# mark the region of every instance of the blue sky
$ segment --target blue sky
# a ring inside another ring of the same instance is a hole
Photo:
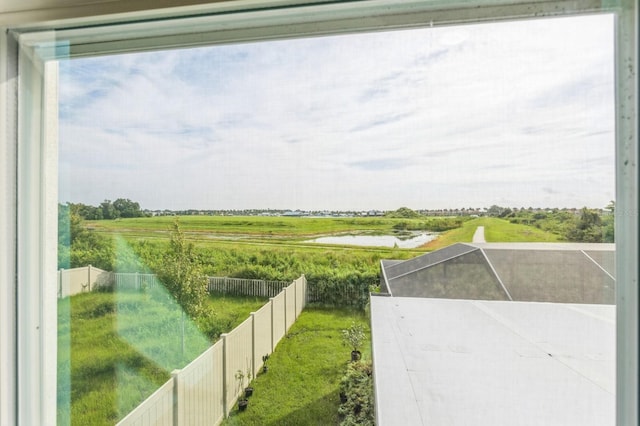
[[[613,20],[611,16],[581,17],[384,32],[123,55],[64,61],[60,67],[60,200],[98,205],[104,199],[129,198],[150,209],[218,209],[273,208],[333,210],[366,209],[488,207],[493,204],[514,207],[603,207],[614,198],[614,119]]]

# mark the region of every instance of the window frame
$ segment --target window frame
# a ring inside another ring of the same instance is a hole
[[[617,425],[638,424],[638,210],[638,59],[638,5],[634,0],[605,1],[529,0],[458,1],[434,0],[429,1],[361,0],[334,2],[272,1],[232,1],[165,11],[152,10],[97,18],[89,17],[51,23],[33,22],[0,34],[0,127],[0,184],[0,231],[4,237],[0,243],[0,424],[46,424],[46,419],[55,418],[56,402],[56,312],[54,287],[45,285],[56,269],[57,211],[57,59],[128,52],[367,31],[599,13],[615,13],[616,116],[616,235],[625,237],[616,240],[617,314]]]

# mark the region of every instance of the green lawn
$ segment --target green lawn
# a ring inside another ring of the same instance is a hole
[[[187,321],[185,328],[185,349],[183,354],[182,347],[181,312],[167,295],[159,291],[149,291],[145,293],[85,293],[58,301],[58,404],[57,423],[79,425],[112,425],[127,414],[169,378],[172,370],[186,365],[206,349],[211,344],[192,322]],[[254,298],[211,297],[209,303],[216,313],[214,326],[223,331],[229,331],[246,319],[250,313],[263,305],[266,301]]]
[[[89,425],[113,425],[169,379],[171,370],[185,366],[210,344],[192,323],[186,323],[186,353],[181,352],[180,314],[171,303],[157,294],[123,293],[102,293],[95,292],[78,295],[59,301],[58,424]],[[350,358],[350,349],[342,345],[341,331],[355,321],[364,324],[368,333],[362,358],[370,359],[369,325],[366,314],[352,310],[307,307],[268,360],[269,372],[258,376],[252,384],[255,389],[248,411],[239,415],[235,409],[226,424],[285,425],[337,424],[338,420],[339,384]],[[228,332],[265,303],[261,299],[216,296],[209,300],[216,313],[216,319]]]
[[[482,218],[486,221],[485,228],[485,237],[487,242],[557,242],[562,240],[559,235],[539,229],[535,227],[521,224],[515,224],[503,219],[493,218]]]
[[[351,310],[326,309],[307,307],[268,360],[269,369],[267,373],[259,375],[252,383],[254,394],[250,399],[247,411],[238,412],[236,407],[223,425],[338,425],[339,391],[340,378],[344,375],[349,362],[351,349],[342,345],[341,330],[348,328],[353,321],[365,325],[367,339],[363,351],[363,359],[371,358],[369,323],[367,315]]]

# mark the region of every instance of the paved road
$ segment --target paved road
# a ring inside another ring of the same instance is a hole
[[[484,243],[486,242],[484,234],[484,226],[478,226],[473,236],[472,242],[475,243]]]

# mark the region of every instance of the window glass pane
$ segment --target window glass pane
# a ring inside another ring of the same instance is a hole
[[[517,303],[595,304],[609,334],[600,351],[567,355],[563,366],[603,375],[601,390],[590,403],[608,424],[614,424],[615,325],[609,320],[615,312],[614,242],[615,174],[614,71],[613,15],[573,17],[330,36],[118,55],[60,61],[59,145],[58,416],[59,424],[112,424],[124,417],[181,369],[273,295],[262,290],[237,312],[226,317],[217,295],[205,301],[210,310],[196,309],[192,297],[171,288],[171,279],[191,270],[196,276],[245,278],[288,283],[305,273],[310,291],[324,304],[357,306],[360,300],[347,291],[331,298],[320,291],[328,283],[362,292],[376,285],[398,297],[491,300]],[[314,239],[340,234],[405,238],[429,234],[424,245],[405,248],[396,241],[377,247],[369,238],[363,247],[325,244]],[[566,360],[573,356],[597,359],[598,363],[578,367]],[[511,243],[550,243],[512,251]],[[182,233],[171,232],[176,214]],[[450,248],[452,244],[474,242],[476,246]],[[499,370],[497,379],[506,380],[508,372]],[[181,237],[195,246],[183,249]],[[563,407],[572,407],[570,392]]]

